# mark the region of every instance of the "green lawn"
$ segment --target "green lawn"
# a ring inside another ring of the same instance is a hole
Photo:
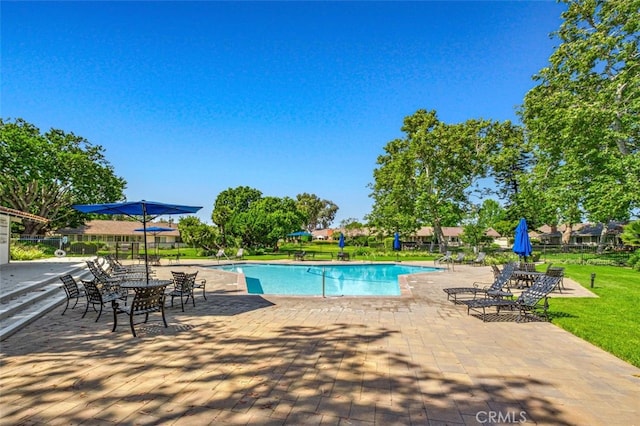
[[[565,276],[573,279],[599,296],[598,298],[567,298],[555,297],[550,300],[550,316],[553,323],[581,338],[640,368],[640,273],[631,269],[610,266],[574,265],[560,265],[565,267]],[[591,276],[595,272],[594,288],[590,288]]]

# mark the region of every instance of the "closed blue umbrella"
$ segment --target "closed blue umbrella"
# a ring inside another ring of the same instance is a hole
[[[184,214],[195,213],[203,207],[176,205],[142,200],[140,201],[113,203],[82,205],[73,205],[72,207],[77,210],[84,213],[119,215],[125,215],[141,221],[143,225],[146,278],[147,283],[149,279],[148,260],[146,236],[147,228],[147,222],[151,221],[157,217],[163,215]]]
[[[396,251],[400,251],[401,249],[401,244],[399,234],[397,231],[394,236],[393,249]]]
[[[345,241],[344,236],[341,232],[340,235],[338,244],[341,250],[342,252],[345,246]]]
[[[533,249],[529,238],[527,224],[526,220],[522,217],[515,231],[515,236],[513,248],[513,252],[519,256],[526,258],[532,254]]]

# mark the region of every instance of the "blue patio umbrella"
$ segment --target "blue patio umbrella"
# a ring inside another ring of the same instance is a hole
[[[526,219],[521,218],[519,223],[515,230],[515,236],[513,248],[513,252],[519,256],[524,257],[525,261],[528,256],[531,256],[533,249],[529,238]]]
[[[176,230],[176,228],[175,228],[153,226],[151,227],[147,227],[146,230],[147,233],[151,233],[154,238],[154,245],[155,243],[155,238],[159,233],[164,232],[170,232]],[[145,228],[138,228],[133,231],[137,232],[145,232]],[[156,255],[158,251],[157,243],[156,246]]]
[[[345,246],[345,241],[343,233],[340,233],[339,242],[338,240],[338,245],[339,247],[342,252]]]
[[[400,237],[398,232],[397,231],[394,235],[393,248],[395,251],[399,251],[401,250],[401,246]]]
[[[84,213],[119,215],[123,215],[131,217],[142,222],[143,226],[146,279],[148,283],[149,278],[148,257],[146,236],[147,228],[146,224],[161,215],[187,214],[194,213],[201,209],[201,206],[187,206],[142,200],[138,201],[99,204],[73,205],[72,207],[77,210]]]

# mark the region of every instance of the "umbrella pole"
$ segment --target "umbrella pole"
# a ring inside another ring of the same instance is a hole
[[[145,266],[145,270],[146,282],[148,285],[149,279],[149,273],[148,258],[147,245],[146,218],[146,205],[144,204],[142,205],[143,217],[143,224],[144,244]]]

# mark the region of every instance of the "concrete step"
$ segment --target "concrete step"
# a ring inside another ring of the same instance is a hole
[[[53,276],[44,276],[41,280],[24,282],[14,289],[3,289],[0,305],[0,340],[3,340],[58,306],[65,303],[66,297],[59,276],[69,273],[77,280],[89,278],[89,272],[81,265],[74,265]]]
[[[70,263],[68,266],[55,273],[46,273],[34,279],[30,279],[22,281],[17,285],[5,286],[0,287],[0,303],[4,303],[29,292],[36,291],[44,285],[54,282],[62,284],[58,277],[67,274],[74,274],[85,267],[85,265],[81,263]]]

